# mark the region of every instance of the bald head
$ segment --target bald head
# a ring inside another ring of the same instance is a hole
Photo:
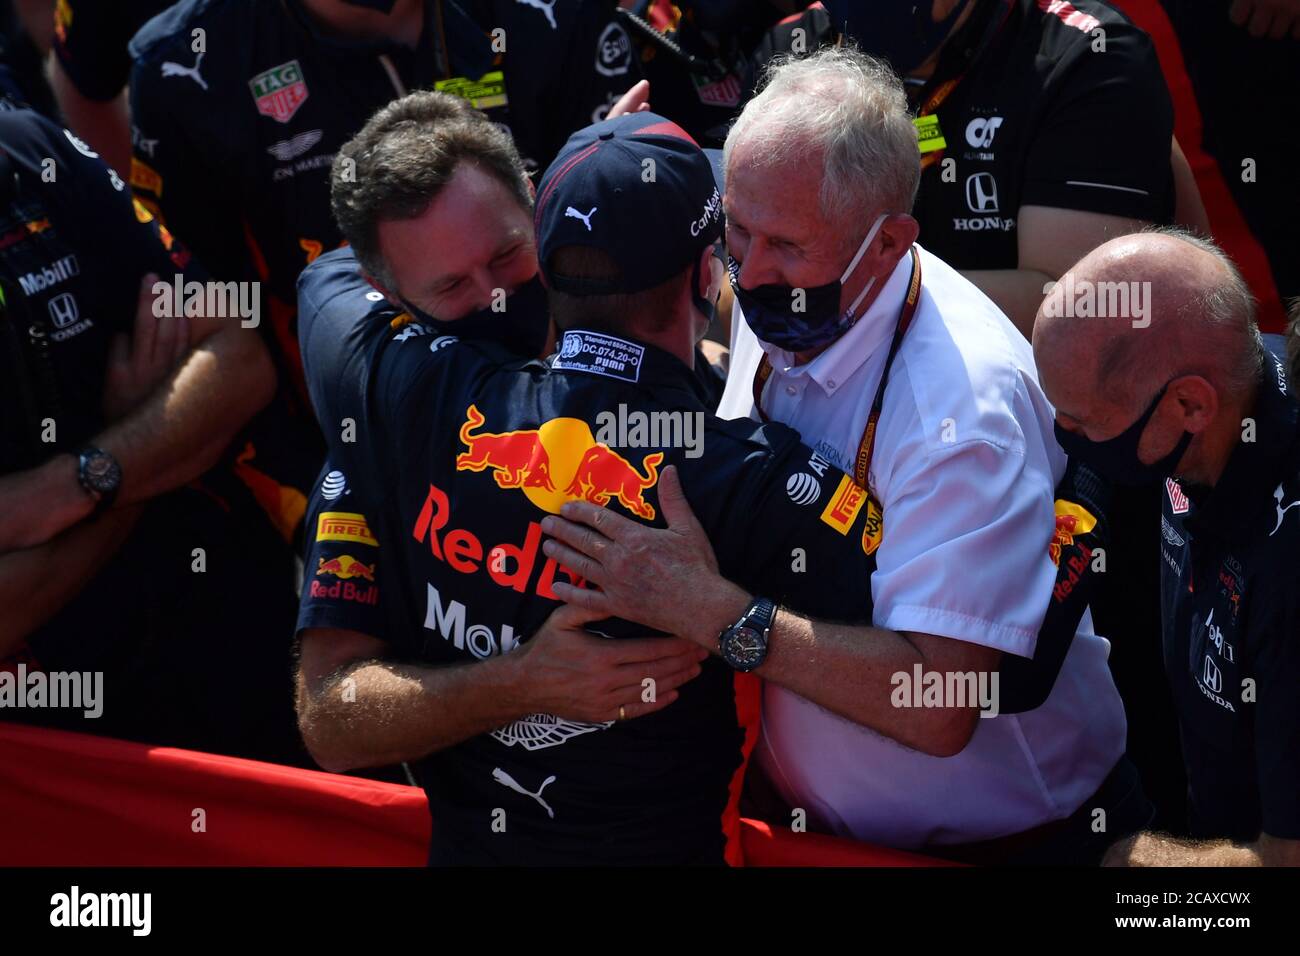
[[[1164,384],[1179,376],[1199,376],[1223,396],[1248,389],[1258,372],[1262,352],[1250,293],[1234,266],[1212,243],[1172,229],[1126,235],[1099,246],[1073,267],[1045,299],[1034,322],[1033,345],[1044,387],[1064,419],[1071,418],[1094,438],[1113,421],[1132,422]]]

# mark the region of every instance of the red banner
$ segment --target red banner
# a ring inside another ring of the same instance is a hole
[[[73,733],[0,723],[0,866],[423,866],[430,824],[423,792],[416,788],[177,749],[157,747]],[[825,836],[774,829],[759,821],[741,820],[747,866],[923,866],[944,864],[916,855]]]

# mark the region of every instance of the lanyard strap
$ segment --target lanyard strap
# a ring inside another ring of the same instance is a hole
[[[964,70],[962,73],[941,83],[927,99],[917,114],[918,117],[934,114],[965,77],[968,70]],[[994,24],[989,25],[978,44],[981,54],[986,51],[991,40],[1003,27],[1009,18],[1013,4],[1004,2],[1003,11]],[[941,160],[944,150],[937,150],[923,156],[921,162],[922,171]]]
[[[860,442],[854,469],[855,484],[864,489],[868,488],[868,475],[872,459],[876,429],[883,405],[883,400],[891,366],[903,339],[915,315],[921,289],[921,266],[916,247],[912,246],[910,251],[912,258],[912,268],[907,294],[902,307],[872,407]],[[762,408],[762,392],[773,371],[768,355],[764,353],[754,376],[753,387],[754,406],[764,422],[771,420]]]

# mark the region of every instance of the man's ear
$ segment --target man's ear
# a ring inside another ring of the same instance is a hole
[[[370,286],[382,294],[388,302],[396,308],[402,309],[406,308],[405,304],[397,297],[395,293],[390,292],[379,280],[362,270],[362,275]]]
[[[1195,434],[1204,431],[1215,418],[1220,408],[1218,392],[1208,380],[1198,375],[1187,375],[1175,381],[1170,387],[1178,406],[1182,421],[1182,429]]]
[[[713,245],[705,247],[700,253],[699,270],[699,281],[696,293],[710,302],[715,302],[721,292],[725,276],[725,269],[713,252]]]
[[[908,214],[893,214],[888,216],[881,225],[880,233],[882,257],[896,263],[919,237],[919,222]]]

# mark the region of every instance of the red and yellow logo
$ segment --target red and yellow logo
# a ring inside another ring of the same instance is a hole
[[[1055,524],[1053,538],[1049,546],[1049,554],[1054,564],[1059,567],[1062,550],[1074,544],[1074,536],[1090,532],[1096,525],[1097,519],[1081,506],[1058,498],[1055,502]]]
[[[370,531],[365,516],[359,513],[325,512],[318,517],[316,541],[337,541],[354,542],[377,547],[378,542]]]
[[[355,578],[361,578],[367,581],[374,582],[376,565],[362,563],[351,556],[345,554],[328,560],[324,558],[319,559],[318,569],[315,573],[317,577],[328,574],[344,580]]]
[[[133,157],[131,161],[130,178],[130,185],[135,189],[141,189],[151,193],[160,198],[163,190],[163,180],[160,174],[150,166],[137,158]]]
[[[74,14],[67,0],[57,0],[55,11],[55,33],[60,43],[67,43],[67,31],[73,22]]]
[[[491,472],[499,488],[520,488],[529,500],[540,509],[557,515],[567,501],[585,500],[602,507],[615,498],[624,509],[646,520],[653,520],[657,511],[644,497],[644,492],[658,483],[658,469],[665,456],[659,451],[643,457],[640,470],[605,444],[596,442],[586,421],[565,417],[548,420],[537,429],[495,433],[478,431],[486,420],[474,404],[470,406],[458,436],[467,448],[455,458],[457,471]]]
[[[883,513],[880,506],[873,496],[868,495],[866,504],[867,510],[862,538],[862,546],[865,554],[871,555],[878,549],[883,535]]]
[[[842,535],[847,535],[853,523],[868,497],[867,492],[859,486],[846,474],[842,477],[840,482],[821,515],[821,520],[835,529]]]

